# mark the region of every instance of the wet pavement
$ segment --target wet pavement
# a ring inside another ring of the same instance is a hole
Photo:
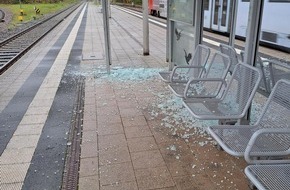
[[[0,189],[59,189],[63,184],[64,175],[68,172],[65,164],[72,142],[70,137],[75,121],[74,115],[77,105],[81,108],[77,112],[82,114],[81,133],[77,133],[81,140],[81,146],[79,172],[74,174],[78,179],[78,189],[83,190],[126,190],[149,189],[172,190],[249,189],[247,180],[243,171],[247,164],[243,158],[236,158],[216,149],[215,144],[205,131],[206,126],[217,124],[217,121],[202,121],[194,119],[182,104],[181,100],[173,95],[166,85],[158,76],[158,72],[167,68],[165,58],[166,30],[156,25],[150,24],[150,56],[143,56],[142,43],[142,20],[113,7],[110,22],[112,49],[112,58],[111,75],[106,74],[102,18],[101,8],[88,3],[67,19],[21,60],[0,77],[1,88],[0,93],[1,126]],[[85,92],[80,96],[84,102],[80,107],[77,97],[80,87]],[[34,77],[37,89],[30,88],[30,77]],[[260,110],[261,102],[255,102],[254,113]],[[39,67],[44,68],[44,72],[39,72],[39,79],[35,73]],[[16,95],[22,92],[30,94],[24,97]],[[8,109],[13,104],[17,104],[10,113]],[[79,80],[84,80],[84,85],[80,84]],[[14,118],[9,120],[8,113]],[[21,100],[22,104],[17,103]]]

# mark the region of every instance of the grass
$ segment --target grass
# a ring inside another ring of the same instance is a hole
[[[45,4],[45,3],[25,4],[21,4],[21,9],[19,4],[8,4],[10,5],[4,4],[0,4],[0,8],[5,8],[13,13],[13,17],[11,23],[9,24],[9,28],[13,28],[16,25],[23,22],[28,22],[35,19],[41,18],[43,15],[53,13],[65,8],[66,7],[78,1],[74,0],[67,0],[69,1],[65,1],[57,3],[49,3]],[[34,7],[38,8],[40,10],[40,14],[36,14]],[[19,16],[21,16],[20,10],[24,10],[23,11],[22,21],[19,20]]]

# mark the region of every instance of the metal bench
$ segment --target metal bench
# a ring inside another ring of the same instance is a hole
[[[193,116],[198,119],[209,120],[235,120],[240,119],[245,116],[257,89],[259,83],[261,79],[261,74],[258,69],[246,64],[238,63],[235,68],[231,77],[230,78],[228,83],[226,80],[226,87],[225,91],[220,99],[187,99],[183,100],[183,103]]]
[[[175,66],[172,71],[165,71],[159,72],[159,74],[162,80],[166,82],[172,82],[187,83],[191,76],[195,76],[197,77],[201,76],[204,69],[204,66],[208,60],[210,54],[210,50],[211,49],[206,46],[199,44],[196,48],[193,56],[189,65],[185,65]]]
[[[226,55],[219,52],[216,52],[209,63],[208,61],[204,68],[205,68],[200,78],[196,78],[192,77],[187,83],[173,83],[169,84],[169,87],[176,96],[184,98],[217,98],[223,90],[221,89],[226,85],[225,79],[231,64],[230,58]]]
[[[285,152],[285,154],[289,154],[290,140],[290,136],[288,135],[282,134],[278,131],[283,130],[283,128],[290,129],[290,81],[284,80],[279,80],[276,84],[271,93],[264,107],[259,119],[255,124],[251,125],[230,125],[214,126],[208,127],[208,131],[211,136],[217,141],[218,145],[222,148],[228,153],[234,156],[244,156],[245,151],[247,146],[252,146],[251,156],[255,157],[256,156],[271,156],[269,152]],[[255,155],[255,151],[259,152],[259,154]],[[246,161],[250,162],[254,162],[249,159]]]
[[[236,51],[232,46],[224,44],[220,44],[220,52],[224,54],[229,56],[231,60],[231,66],[229,70],[232,73],[236,65],[240,62],[238,58],[238,55]]]
[[[286,156],[290,154],[289,147],[289,141],[285,141],[285,137],[289,139],[290,135],[290,128],[286,128],[282,129],[281,128],[277,129],[269,128],[271,129],[261,129],[256,132],[251,138],[245,151],[245,157],[246,161],[250,164],[256,164],[254,165],[250,165],[245,168],[245,173],[253,185],[257,188],[261,190],[290,190],[290,161],[289,157],[286,159],[282,160],[281,156]],[[282,137],[284,144],[285,149],[278,148],[278,150],[273,149],[271,145],[267,150],[258,151],[255,147],[261,137],[262,137],[266,140],[272,141],[273,136]],[[253,154],[256,156],[260,156],[260,159],[253,159]],[[280,159],[273,159],[273,157],[277,157]]]

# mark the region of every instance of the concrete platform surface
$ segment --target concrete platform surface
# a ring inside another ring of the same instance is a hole
[[[182,100],[174,96],[158,76],[158,72],[167,68],[165,60],[166,44],[166,29],[150,23],[150,56],[143,56],[142,43],[142,20],[112,6],[112,16],[110,20],[112,57],[111,74],[106,74],[104,50],[104,33],[100,8],[93,4],[89,3],[81,7],[12,67],[4,74],[0,76],[0,117],[1,121],[0,132],[0,189],[62,189],[68,150],[72,143],[70,138],[76,121],[75,116],[81,115],[81,132],[75,135],[80,137],[81,150],[78,177],[78,190],[145,190],[149,189],[168,190],[178,190],[249,189],[247,180],[243,171],[246,166],[246,162],[216,149],[213,140],[205,132],[205,127],[216,124],[216,121],[202,121],[194,119],[182,104]],[[83,102],[83,106],[76,111],[78,100]]]

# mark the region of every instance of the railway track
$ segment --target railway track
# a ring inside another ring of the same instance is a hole
[[[59,12],[40,22],[4,40],[0,42],[0,75],[3,73],[12,65],[31,48],[40,40],[68,16],[81,5],[81,3],[77,4],[71,6],[66,9]]]

